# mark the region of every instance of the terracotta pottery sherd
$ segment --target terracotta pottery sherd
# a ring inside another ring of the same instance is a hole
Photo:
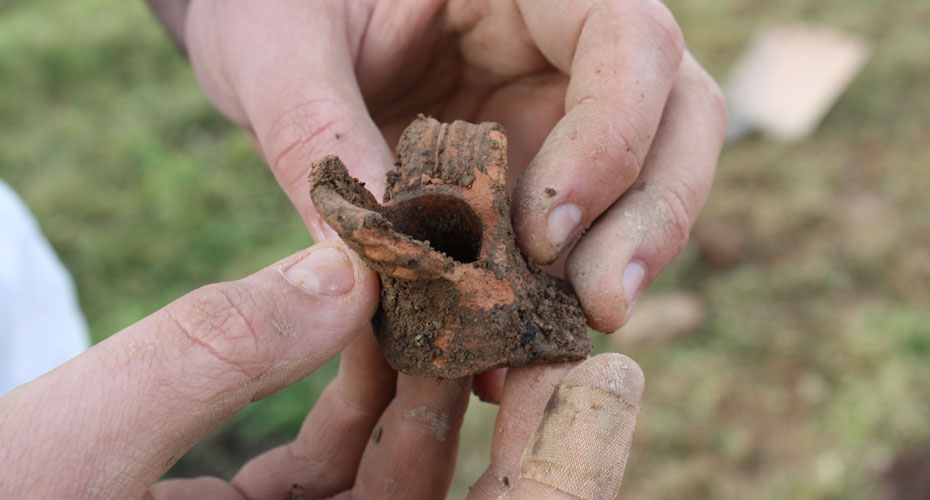
[[[397,148],[395,169],[388,173],[388,184],[382,205],[347,170],[338,157],[329,156],[314,164],[310,177],[312,199],[322,218],[381,276],[381,302],[373,322],[377,339],[388,361],[395,369],[413,375],[453,378],[501,367],[583,360],[592,349],[579,300],[568,283],[547,274],[525,259],[516,246],[510,217],[510,199],[506,189],[506,135],[497,123],[470,124],[459,120],[448,125],[421,116],[404,131]]]

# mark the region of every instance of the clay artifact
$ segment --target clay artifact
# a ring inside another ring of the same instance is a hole
[[[389,172],[383,206],[358,180],[350,176],[343,162],[331,155],[314,164],[310,176],[312,202],[324,220],[381,276],[381,301],[373,321],[376,337],[387,359],[394,368],[407,374],[450,378],[474,374],[495,368],[583,360],[592,349],[579,300],[568,283],[549,275],[524,258],[516,246],[511,221],[509,196],[506,189],[507,139],[501,126],[493,123],[472,124],[460,121],[448,124],[420,116],[404,131],[397,148],[394,170]]]

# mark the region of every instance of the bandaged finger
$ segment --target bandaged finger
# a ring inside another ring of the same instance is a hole
[[[639,410],[637,404],[642,391],[642,375],[635,363],[624,356],[614,354],[599,356],[584,363],[571,372],[554,391],[545,409],[538,428],[529,441],[521,461],[521,479],[531,479],[584,500],[613,500],[618,493],[634,433],[635,425]]]

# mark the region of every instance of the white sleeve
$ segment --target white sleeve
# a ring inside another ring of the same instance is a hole
[[[85,320],[80,310],[70,276],[39,229],[38,225],[24,204],[8,185],[0,179],[0,396],[17,386],[27,382],[63,363],[86,349],[90,343]]]

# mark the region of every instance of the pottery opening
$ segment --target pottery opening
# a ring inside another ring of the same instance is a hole
[[[436,194],[395,201],[385,214],[396,230],[420,241],[428,241],[432,248],[447,255],[460,263],[473,263],[479,258],[482,236],[480,220],[471,208],[462,200],[453,196]]]

